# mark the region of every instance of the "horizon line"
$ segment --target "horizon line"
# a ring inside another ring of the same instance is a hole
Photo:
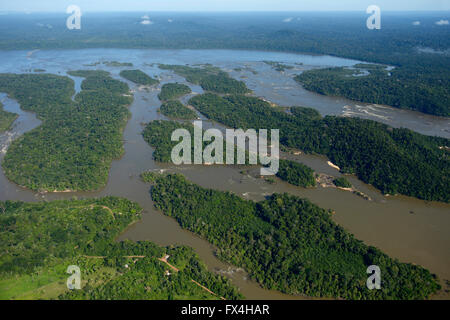
[[[97,13],[166,13],[292,13],[324,13],[347,12],[352,13],[365,12],[365,10],[294,10],[296,11],[288,10],[179,10],[181,11],[173,10],[106,10],[102,11],[94,10],[87,10],[82,12]],[[41,11],[19,10],[0,10],[1,13],[18,13],[23,14],[46,13],[62,13],[66,14],[65,10],[61,11]],[[383,12],[445,12],[450,13],[450,9],[429,9],[431,10],[425,9],[416,10],[406,9],[404,10],[383,10]]]

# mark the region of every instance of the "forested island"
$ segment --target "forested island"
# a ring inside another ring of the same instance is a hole
[[[161,120],[155,120],[146,125],[142,133],[144,139],[154,150],[153,157],[155,161],[165,163],[173,163],[171,155],[173,148],[181,142],[179,141],[172,141],[171,138],[173,132],[178,129],[184,129],[188,131],[191,137],[191,148],[190,152],[191,158],[191,163],[194,163],[194,125],[189,122],[181,122]],[[223,149],[222,158],[222,164],[226,163],[226,141],[222,138],[216,142],[218,142],[218,147]],[[255,165],[250,162],[249,152],[247,150],[243,150],[245,157],[243,165]],[[202,146],[203,153],[210,146],[211,142],[203,141]],[[237,158],[236,155],[239,149],[237,145],[235,145],[234,150],[235,159]],[[208,163],[203,158],[203,164],[211,165],[213,163]],[[213,157],[215,156],[215,151],[210,150]],[[201,134],[205,135],[205,129]],[[258,159],[257,164],[260,164]]]
[[[186,119],[184,120],[196,119],[198,118],[197,114],[192,110],[183,105],[180,101],[176,100],[171,100],[163,103],[159,109],[161,113],[162,114],[168,117],[176,119]]]
[[[176,100],[177,99],[192,92],[189,86],[183,84],[177,83],[167,83],[162,86],[160,94],[159,93],[158,98],[163,102],[159,110],[162,114],[168,117],[175,119],[183,119],[188,120],[197,118],[197,114],[192,110],[184,106],[180,101]]]
[[[3,109],[3,105],[0,101],[0,133],[1,133],[8,130],[11,126],[13,122],[17,119],[18,115],[14,113],[8,112]]]
[[[146,299],[242,299],[236,288],[232,287],[227,279],[210,273],[191,248],[183,247],[160,247],[150,242],[116,242],[115,239],[126,227],[140,219],[142,210],[137,204],[125,199],[114,197],[97,199],[29,203],[9,201],[0,202],[0,247],[2,254],[0,258],[0,299],[98,299],[103,300]],[[69,276],[66,272],[69,265],[79,266],[81,273],[81,290],[68,291],[66,283]]]
[[[211,65],[205,65],[201,67],[194,67],[179,65],[168,65],[160,64],[158,68],[165,70],[170,70],[183,77],[190,83],[200,85],[204,90],[220,94],[245,94],[251,92],[249,90],[243,81],[239,81],[231,77],[219,68]]]
[[[245,269],[253,279],[266,288],[278,290],[290,294],[301,294],[311,296],[350,299],[425,299],[441,288],[437,278],[424,268],[412,264],[402,263],[389,257],[376,248],[366,245],[334,223],[330,213],[318,207],[307,200],[285,194],[274,194],[264,201],[257,203],[245,200],[231,193],[205,189],[189,182],[183,176],[176,174],[168,174],[164,175],[148,172],[142,175],[143,180],[153,184],[151,195],[156,207],[165,214],[176,219],[180,226],[201,236],[218,248],[217,254],[220,259]],[[366,286],[367,275],[366,270],[369,265],[379,265],[383,276],[380,290],[369,290]]]
[[[177,83],[167,83],[162,86],[161,91],[158,97],[161,101],[165,101],[177,99],[192,92],[189,86],[183,84]]]
[[[149,76],[145,73],[140,70],[124,70],[120,72],[120,76],[124,78],[137,84],[138,84],[146,86],[151,86],[159,83],[159,81]]]
[[[133,65],[134,64],[126,62],[110,61],[106,61],[102,63],[109,67],[132,67]]]
[[[293,69],[295,67],[278,62],[272,61],[262,61],[266,64],[269,65],[275,70],[281,72],[283,72],[287,70]]]
[[[171,157],[172,149],[179,143],[171,141],[172,132],[178,129],[186,129],[194,137],[194,126],[190,123],[182,123],[171,121],[156,120],[151,122],[147,124],[142,133],[144,140],[151,146],[155,149],[153,155],[154,160],[159,162],[168,163],[172,163]],[[192,140],[192,151],[194,147]]]
[[[87,78],[81,84],[82,91],[76,95],[74,101],[70,98],[74,95],[74,83],[69,77],[46,74],[0,74],[0,92],[6,92],[12,98],[17,100],[23,110],[35,112],[43,122],[39,127],[26,133],[11,144],[2,163],[5,174],[12,182],[36,191],[98,190],[106,184],[111,161],[121,156],[123,152],[122,139],[122,131],[126,124],[129,114],[127,107],[132,101],[132,97],[128,95],[129,89],[125,83],[112,79],[106,71],[71,71],[70,75]]]
[[[306,71],[295,77],[295,80],[302,84],[306,89],[325,95],[336,96],[341,96],[350,99],[363,102],[387,105],[399,108],[416,110],[421,112],[443,116],[450,116],[450,99],[448,95],[442,93],[448,89],[438,88],[432,89],[428,83],[417,84],[417,80],[406,74],[400,69],[387,70],[386,66],[359,64],[351,68],[346,68],[340,67]],[[367,72],[367,75],[362,72]]]
[[[286,160],[280,160],[279,165],[279,170],[276,175],[281,179],[293,185],[303,187],[312,187],[316,186],[316,182],[313,170],[307,166],[303,164],[292,161]]]
[[[336,187],[343,188],[351,188],[353,187],[351,183],[344,177],[340,177],[333,180],[333,182]]]
[[[193,97],[189,103],[208,118],[222,123],[232,128],[280,129],[280,143],[287,147],[300,149],[310,153],[324,154],[345,173],[357,175],[359,179],[378,188],[385,194],[403,194],[426,200],[450,202],[450,164],[448,147],[449,143],[448,139],[421,135],[410,130],[393,128],[375,121],[331,116],[321,118],[317,112],[299,107],[293,107],[290,114],[283,111],[258,98],[236,95],[222,97],[210,93]]]

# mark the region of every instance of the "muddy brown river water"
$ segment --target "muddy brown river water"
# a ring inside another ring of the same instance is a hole
[[[128,82],[136,97],[130,108],[132,115],[123,134],[125,152],[121,159],[113,161],[107,186],[103,190],[91,192],[40,194],[19,187],[6,179],[2,170],[0,174],[0,200],[14,200],[31,201],[93,197],[112,195],[124,197],[137,202],[145,209],[142,220],[128,228],[118,239],[149,240],[161,245],[185,245],[193,247],[210,270],[227,275],[248,299],[302,299],[307,297],[294,297],[263,289],[249,279],[244,271],[220,261],[214,256],[214,249],[210,244],[191,233],[181,229],[176,221],[155,210],[149,194],[150,186],[138,179],[141,172],[148,170],[165,170],[182,173],[191,181],[204,187],[231,191],[247,199],[258,201],[275,192],[285,192],[307,198],[321,207],[335,211],[334,220],[365,243],[376,246],[391,256],[403,261],[423,265],[444,280],[450,278],[450,205],[423,201],[403,196],[385,197],[372,187],[353,177],[348,178],[356,188],[369,196],[372,200],[368,201],[350,192],[332,188],[319,187],[311,189],[298,188],[278,180],[272,185],[256,177],[256,168],[246,168],[234,166],[174,166],[156,163],[152,159],[152,148],[147,145],[141,135],[143,124],[156,119],[165,119],[157,111],[160,105],[157,95],[162,84],[170,82],[188,83],[194,93],[202,93],[201,88],[170,72],[161,70],[153,63],[184,64],[211,63],[224,69],[234,77],[245,81],[255,95],[285,106],[298,105],[314,107],[324,114],[364,117],[384,122],[396,127],[407,127],[425,134],[437,135],[449,138],[450,119],[430,116],[415,112],[353,102],[345,99],[320,96],[305,90],[292,79],[293,75],[308,69],[329,66],[353,66],[357,61],[324,56],[312,56],[265,52],[214,50],[143,50],[90,49],[86,50],[37,51],[28,57],[25,51],[0,52],[0,72],[24,73],[39,67],[51,73],[65,75],[68,70],[81,69],[93,69],[82,65],[100,61],[111,61],[132,62],[134,66],[153,76],[160,76],[161,85],[147,92]],[[11,131],[0,135],[0,149],[6,149],[12,139],[41,124],[34,114],[22,111],[17,103],[4,94],[0,94],[5,110],[20,114]],[[283,157],[302,162],[318,172],[338,177],[341,173],[328,165],[325,157],[301,154],[282,154]],[[276,61],[294,65],[294,69],[281,73],[264,64],[264,60]],[[101,65],[97,67],[111,72],[115,78],[122,69]],[[75,80],[75,89],[79,91],[82,78],[71,78]],[[219,124],[208,122],[203,126],[224,128]],[[0,162],[5,154],[0,153]]]

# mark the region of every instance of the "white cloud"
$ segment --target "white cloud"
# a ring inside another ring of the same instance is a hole
[[[53,26],[50,24],[37,23],[35,24],[39,27],[45,27],[49,29],[53,29]]]
[[[419,21],[414,21],[412,24],[415,26],[418,26],[422,23]]]
[[[141,21],[141,24],[145,25],[149,25],[153,24],[153,22],[149,20],[145,20]]]
[[[168,19],[168,22],[171,23],[173,22],[173,19]]]
[[[449,25],[449,20],[444,20],[442,19],[438,21],[434,24],[439,25]]]
[[[288,23],[292,21],[294,19],[291,17],[284,19],[283,22]]]

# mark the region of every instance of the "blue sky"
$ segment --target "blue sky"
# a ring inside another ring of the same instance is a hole
[[[65,12],[66,8],[71,4],[78,5],[84,12],[93,11],[145,11],[149,12],[154,11],[330,11],[341,10],[364,11],[370,4],[378,5],[383,10],[389,11],[432,10],[450,10],[450,0],[331,0],[0,0],[0,11],[27,11],[31,12],[42,11]]]

